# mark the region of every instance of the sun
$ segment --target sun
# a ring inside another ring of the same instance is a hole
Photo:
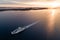
[[[23,4],[31,5],[35,6],[34,5],[37,7],[43,7],[54,8],[60,6],[60,2],[56,1],[52,1],[54,2],[27,2]]]
[[[49,4],[51,8],[53,8],[58,7],[60,4],[60,3],[55,1],[50,3]]]

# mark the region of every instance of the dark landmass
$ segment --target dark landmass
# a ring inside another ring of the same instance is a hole
[[[15,8],[11,7],[0,7],[0,11],[24,11],[35,10],[42,10],[47,9],[49,8],[45,8],[33,7],[27,7],[29,8],[21,7],[15,7],[17,8],[13,7]]]

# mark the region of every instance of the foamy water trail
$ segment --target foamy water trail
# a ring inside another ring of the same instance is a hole
[[[24,27],[19,27],[11,32],[11,34],[15,34],[19,33],[32,26],[38,23],[40,21],[35,21],[37,22],[34,22]]]

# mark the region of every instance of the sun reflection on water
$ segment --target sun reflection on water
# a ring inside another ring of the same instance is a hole
[[[55,12],[57,10],[53,9],[51,11],[51,16],[53,16],[54,18]]]
[[[54,34],[54,26],[55,22],[54,24],[55,21],[56,9],[50,9],[49,12],[48,21],[47,32],[48,37]]]

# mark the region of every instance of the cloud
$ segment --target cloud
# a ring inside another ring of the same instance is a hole
[[[0,0],[0,4],[15,4],[15,3],[20,3],[20,2],[34,2],[35,1],[36,2],[36,1],[39,1],[39,0]],[[42,0],[43,2],[44,0]],[[41,1],[41,0],[40,0]],[[46,1],[46,0],[45,1]]]
[[[23,3],[34,1],[32,0],[0,0],[0,4],[25,4]]]
[[[28,2],[39,2],[43,1],[48,2],[48,0],[5,0],[0,0],[0,4],[20,4]],[[49,1],[53,1],[55,0],[49,0]],[[55,1],[59,1],[60,0],[56,0]]]
[[[13,4],[23,2],[28,1],[30,0],[0,0],[0,4]]]
[[[18,1],[11,0],[0,0],[0,4],[14,4]]]

